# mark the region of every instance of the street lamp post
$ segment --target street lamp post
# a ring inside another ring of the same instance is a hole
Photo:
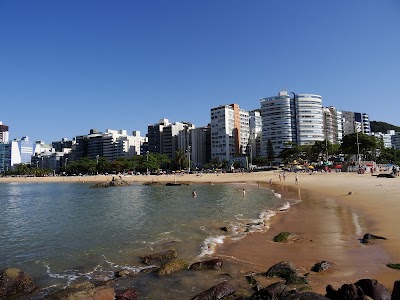
[[[67,170],[67,164],[68,158],[65,158],[65,173]]]
[[[359,167],[360,165],[360,155],[359,151],[360,153],[359,141],[358,132],[358,128],[356,127],[356,123],[355,121],[354,125],[356,133],[356,137],[357,149],[357,163]]]
[[[147,167],[146,175],[150,174],[149,173],[148,164],[148,159],[149,151],[146,151],[146,169]]]
[[[190,173],[191,165],[190,157],[191,153],[191,146],[188,146],[188,173]]]
[[[99,155],[96,155],[96,175],[98,175],[98,165]]]

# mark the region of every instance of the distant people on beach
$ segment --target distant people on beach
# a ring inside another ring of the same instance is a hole
[[[279,174],[279,180],[282,181],[281,174]]]

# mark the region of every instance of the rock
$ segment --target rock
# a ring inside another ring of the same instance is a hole
[[[365,295],[364,295],[363,295],[359,297],[355,300],[375,300],[370,297]]]
[[[118,278],[123,277],[132,277],[136,275],[138,273],[134,272],[130,271],[131,270],[127,270],[123,269],[125,270],[121,270],[114,272],[114,276]]]
[[[247,281],[250,285],[258,285],[258,281],[256,280],[254,276],[256,274],[252,273],[250,274],[245,276]]]
[[[378,236],[367,233],[363,236],[362,243],[371,243],[369,242],[373,239],[379,239],[388,240],[384,237]]]
[[[223,265],[223,260],[221,259],[212,259],[210,260],[193,263],[189,268],[190,269],[208,269],[221,270]]]
[[[300,276],[296,274],[290,274],[286,279],[286,284],[308,284],[308,281],[306,277],[304,276]]]
[[[138,291],[137,291],[132,288],[127,288],[129,289],[121,290],[116,290],[115,293],[116,293],[115,300],[137,300],[139,295]]]
[[[374,299],[375,300],[390,300],[391,296],[389,292],[385,286],[381,284],[376,280],[372,279],[361,279],[354,284],[360,287],[364,294]]]
[[[353,284],[344,284],[337,290],[336,290],[330,285],[327,286],[326,289],[327,292],[326,297],[332,300],[354,300],[363,295],[361,288]]]
[[[161,260],[175,258],[177,257],[177,252],[175,249],[171,249],[171,250],[166,251],[149,255],[148,256],[140,257],[142,263],[146,264],[150,264],[150,260]]]
[[[235,293],[235,289],[234,288],[231,284],[227,282],[223,282],[199,294],[192,298],[190,299],[193,300],[214,300],[221,299],[227,296],[231,295]]]
[[[273,276],[279,277],[284,279],[288,279],[291,276],[296,275],[297,277],[297,271],[294,265],[290,262],[286,261],[282,261],[274,265],[270,268],[268,270],[266,273],[267,278],[268,277],[275,277]]]
[[[180,259],[174,259],[165,263],[158,269],[157,274],[160,275],[166,275],[180,270],[187,269],[188,267],[188,263]]]
[[[88,300],[115,300],[115,291],[112,287],[108,286],[95,286],[94,284],[86,282],[81,284],[74,285],[56,292],[43,298],[47,300],[79,300],[83,299]]]
[[[286,296],[280,298],[280,300],[328,300],[330,299],[320,294],[312,292],[304,292],[302,293],[293,293]],[[342,300],[344,300],[343,298]]]
[[[32,277],[19,269],[15,268],[8,268],[0,271],[0,299],[8,297],[12,295],[29,293],[35,290],[36,286],[34,285]]]
[[[388,262],[387,267],[400,270],[400,264],[398,263],[389,263]]]
[[[291,235],[291,233],[289,232],[282,232],[280,233],[273,238],[273,241],[276,242],[283,243],[288,241]]]
[[[400,280],[394,282],[393,292],[392,293],[391,300],[396,300],[400,299]]]
[[[253,294],[250,299],[253,300],[263,299],[264,300],[272,300],[279,299],[280,296],[284,290],[285,290],[286,286],[284,282],[277,282],[275,283],[270,285],[265,288],[262,289]]]
[[[117,178],[117,179],[113,177],[112,181],[108,182],[100,182],[90,187],[93,188],[104,188],[120,186],[129,186],[130,184],[130,183],[126,181],[121,178]]]
[[[311,269],[311,271],[316,272],[320,272],[328,270],[329,268],[333,266],[333,263],[326,261],[322,261],[320,262],[315,264]]]

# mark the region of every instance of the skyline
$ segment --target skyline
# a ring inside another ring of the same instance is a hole
[[[143,136],[147,133],[147,126],[167,117],[172,122],[188,121],[199,127],[210,123],[210,108],[236,102],[245,110],[260,108],[260,98],[276,95],[285,87],[290,92],[322,95],[324,106],[334,106],[338,109],[369,114],[371,121],[382,121],[396,125],[400,124],[395,113],[400,107],[395,100],[395,87],[400,85],[398,50],[400,46],[398,37],[400,26],[400,3],[394,0],[379,2],[367,0],[324,2],[313,0],[301,2],[291,0],[275,2],[254,1],[247,3],[238,1],[198,2],[175,1],[165,2],[95,1],[31,2],[5,0],[0,2],[0,121],[10,127],[10,139],[28,136],[31,141],[42,140],[47,143],[88,133],[93,127],[102,131],[109,129],[139,130]]]

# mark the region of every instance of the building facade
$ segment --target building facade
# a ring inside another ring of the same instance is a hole
[[[336,109],[336,108],[332,106],[330,107],[324,107],[323,109],[324,125],[324,139],[328,140],[330,143],[335,144],[340,144],[343,138],[343,120],[342,113],[341,111]]]
[[[348,111],[342,111],[343,121],[343,134],[345,135],[354,133],[357,131],[369,135],[371,134],[370,126],[369,115],[365,113],[352,112]]]
[[[168,119],[161,119],[158,123],[150,125],[148,125],[148,135],[147,133],[148,141],[148,151],[151,153],[157,153],[162,154],[163,152],[163,136],[162,134],[164,127],[169,125],[170,123]]]
[[[272,142],[274,154],[277,155],[292,142],[300,145],[312,144],[316,141],[322,141],[324,138],[322,104],[322,96],[313,94],[300,94],[290,93],[294,96],[291,98],[287,91],[282,91],[276,96],[268,97],[260,99],[261,105],[261,113],[263,130],[262,131],[262,155],[267,156],[266,152],[268,140]]]
[[[258,110],[254,110],[249,112],[249,128],[250,132],[249,137],[249,150],[248,148],[249,153],[252,157],[252,158],[256,157],[261,156],[261,150],[262,128],[262,122],[261,113],[259,109]]]
[[[238,104],[233,104],[229,105],[224,105],[217,107],[211,109],[211,158],[220,161],[229,161],[231,158],[246,155],[250,133],[249,120],[249,112],[240,108]]]
[[[9,141],[9,126],[5,125],[0,121],[0,143],[8,143]]]
[[[211,130],[210,126],[204,126],[206,127],[201,127],[190,130],[191,146],[190,151],[191,149],[191,169],[200,169],[207,163],[211,160]]]

